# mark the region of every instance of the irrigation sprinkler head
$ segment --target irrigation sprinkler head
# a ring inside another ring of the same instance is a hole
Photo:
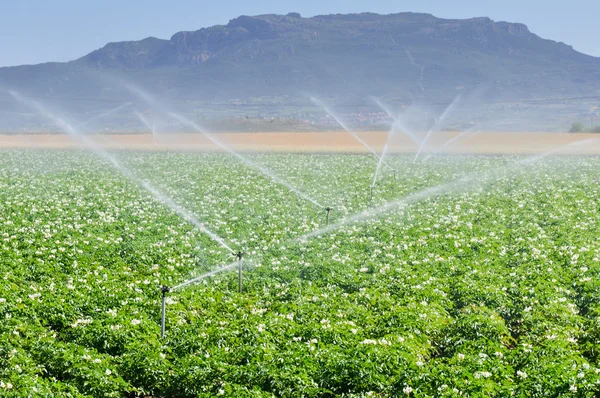
[[[244,255],[244,253],[240,251],[234,254],[236,258],[240,261],[241,261]]]
[[[167,286],[161,286],[161,288],[160,289],[164,297],[164,295],[165,295],[171,291],[171,288]]]

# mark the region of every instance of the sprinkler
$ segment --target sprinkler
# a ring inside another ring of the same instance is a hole
[[[243,293],[242,276],[242,268],[243,258],[243,254],[241,251],[235,254],[235,255],[238,259],[238,281],[239,293]]]
[[[166,294],[171,290],[169,287],[165,286],[161,286],[160,291],[161,289],[162,295],[162,304],[161,325],[161,338],[165,338],[166,313]]]
[[[331,207],[327,207],[326,209],[325,207],[326,215],[326,226],[330,225],[329,224],[329,219],[330,213],[332,209]]]

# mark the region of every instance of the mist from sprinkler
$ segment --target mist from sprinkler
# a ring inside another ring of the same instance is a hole
[[[153,142],[154,146],[157,146],[158,140],[156,131],[154,123],[150,123],[150,121],[141,113],[135,110],[135,114],[138,118],[152,134]]]
[[[179,290],[190,285],[197,283],[207,278],[211,277],[220,273],[228,271],[239,267],[239,261],[236,261],[216,269],[205,273],[198,276],[185,281],[171,288],[171,291],[174,292]]]
[[[437,120],[432,128],[430,128],[423,140],[413,160],[413,164],[416,162],[420,154],[423,150],[425,146],[432,134],[439,131],[443,125],[447,117],[453,110],[456,105],[461,99],[460,93],[448,106]]]
[[[392,125],[390,129],[394,131],[394,135],[398,130],[406,135],[412,140],[415,145],[420,146],[422,141],[415,132],[410,129],[403,123],[402,118],[402,114],[398,113],[394,113],[388,105],[378,98],[374,97],[370,97],[388,116],[392,121]]]
[[[475,136],[481,133],[483,131],[473,131],[475,128],[471,128],[464,131],[452,138],[442,145],[429,153],[424,159],[423,157],[423,162],[427,161],[431,157],[441,152],[445,149],[449,147],[454,143],[464,138],[470,138]]]
[[[377,158],[379,162],[383,162],[381,156],[367,143],[362,139],[346,125],[338,115],[334,112],[322,101],[315,97],[310,97],[311,101],[316,105],[320,107],[342,127],[346,132],[350,134],[360,143],[367,149]],[[392,170],[394,169],[388,164],[384,162],[385,165]]]
[[[200,133],[221,149],[237,158],[243,163],[256,170],[264,176],[270,179],[276,183],[284,186],[294,193],[298,196],[312,203],[322,209],[325,207],[314,199],[291,184],[264,167],[254,162],[245,156],[236,151],[231,147],[215,137],[215,135],[210,133],[204,128],[195,122],[180,114],[166,110],[155,98],[143,90],[129,83],[121,83],[135,95],[152,107],[169,116],[183,125],[193,129]]]
[[[80,129],[85,126],[86,126],[95,121],[106,117],[118,112],[127,107],[131,106],[132,104],[131,102],[127,102],[115,108],[102,113],[91,118],[82,123],[78,124],[73,128],[78,131]]]
[[[501,172],[514,170],[518,172],[523,171],[523,165],[531,164],[539,161],[551,155],[559,153],[567,148],[577,146],[600,142],[600,138],[592,138],[583,140],[575,141],[568,144],[556,147],[541,154],[531,156],[511,164],[503,166],[481,173],[473,173],[458,179],[431,187],[422,190],[408,195],[404,197],[384,204],[378,207],[357,213],[346,218],[336,223],[306,234],[293,240],[296,242],[303,242],[307,240],[324,234],[330,232],[350,223],[360,223],[386,212],[401,205],[407,205],[455,190],[461,189],[462,191],[471,185],[476,185],[478,181],[485,181],[498,176]]]
[[[141,186],[155,198],[176,213],[181,218],[187,221],[209,236],[216,242],[231,253],[235,251],[227,245],[223,239],[209,229],[197,218],[188,211],[176,203],[169,197],[150,184],[149,182],[142,180],[121,164],[115,157],[98,145],[84,135],[80,134],[69,122],[51,112],[39,102],[24,97],[13,90],[8,92],[19,102],[35,110],[41,115],[54,122],[59,128],[85,147],[89,148],[93,152],[106,160],[123,175],[130,180]]]
[[[406,135],[418,146],[420,146],[422,142],[413,131],[410,130],[402,121],[402,115],[399,113],[395,114],[387,104],[375,97],[370,97],[380,108],[386,112],[389,118],[392,119],[392,124],[387,134],[386,141],[383,148],[380,159],[373,177],[373,181],[371,185],[374,186],[378,179],[382,163],[388,153],[390,144],[394,136],[400,131]],[[394,181],[396,181],[397,175],[397,170],[393,169]]]

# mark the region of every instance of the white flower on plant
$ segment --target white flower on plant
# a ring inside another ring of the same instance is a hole
[[[570,392],[577,392],[577,390],[578,390],[576,385],[571,385],[569,389]]]
[[[465,355],[461,353],[460,352],[457,356],[460,361],[461,359],[461,361],[465,359]]]
[[[141,320],[136,319],[132,319],[131,322],[132,325],[135,326],[139,325],[141,322]]]
[[[409,386],[407,386],[403,388],[403,393],[406,395],[410,395],[413,391],[413,389]]]
[[[521,371],[517,371],[516,373],[520,378],[525,379],[527,378],[527,374],[526,373]]]
[[[113,373],[112,372],[111,370],[107,368],[105,372],[106,375],[109,376]]]
[[[377,341],[372,339],[366,339],[362,341],[361,344],[370,345],[376,345],[377,343]]]
[[[475,372],[474,377],[478,379],[483,378],[488,378],[492,376],[491,372],[483,371],[481,372]]]
[[[2,381],[0,381],[0,388],[8,389],[12,389],[13,387],[13,385],[9,382],[5,383]]]

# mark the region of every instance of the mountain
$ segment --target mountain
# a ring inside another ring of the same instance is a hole
[[[86,108],[92,100],[132,99],[131,93],[114,82],[130,80],[167,100],[199,104],[247,105],[284,109],[307,105],[309,95],[316,95],[343,106],[362,105],[369,96],[383,97],[398,104],[410,101],[435,102],[449,101],[458,95],[485,87],[483,97],[489,100],[510,100],[528,98],[596,95],[600,89],[600,59],[577,52],[571,46],[541,38],[519,23],[495,22],[488,18],[456,19],[440,19],[428,14],[405,13],[382,15],[370,13],[343,15],[328,15],[305,18],[296,13],[284,15],[239,16],[228,23],[189,32],[178,32],[168,40],[149,38],[139,41],[111,43],[72,62],[0,68],[0,87],[10,87],[35,96],[87,98],[72,106]]]

